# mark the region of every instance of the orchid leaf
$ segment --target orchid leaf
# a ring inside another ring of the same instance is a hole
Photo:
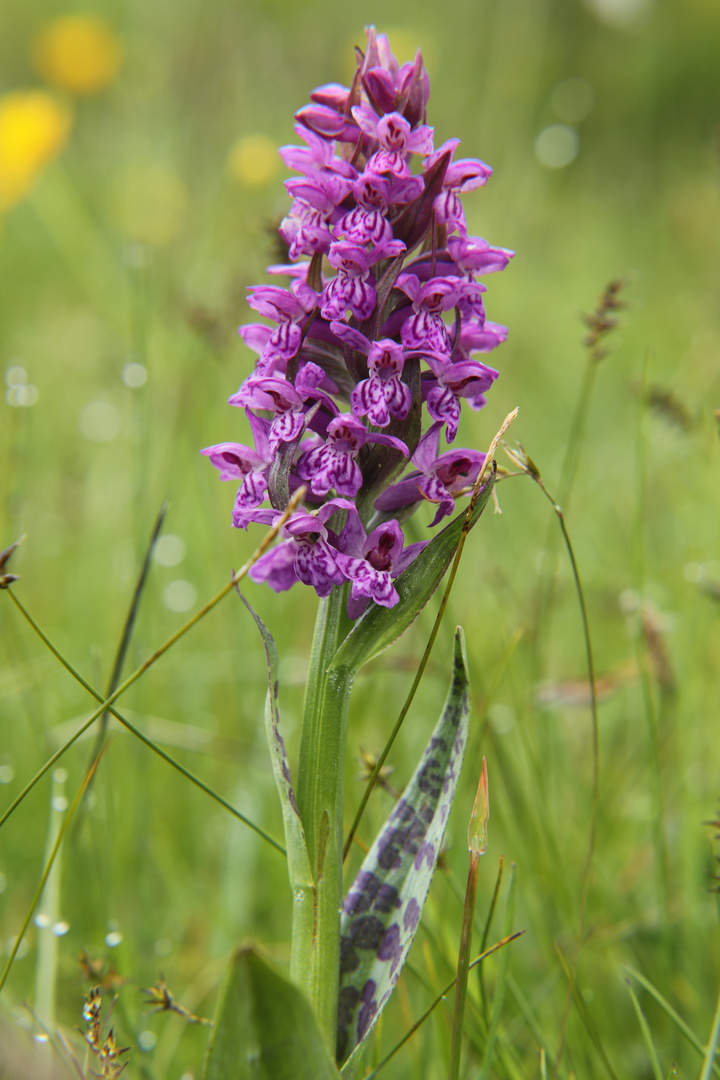
[[[264,623],[238,589],[238,594],[253,618],[262,637],[266,656],[268,676],[268,690],[265,709],[265,725],[274,776],[281,803],[287,851],[288,873],[296,900],[307,889],[313,889],[314,885],[303,827],[293,787],[284,741],[280,733],[278,699],[278,657],[274,640]]]
[[[430,887],[457,784],[467,740],[469,685],[463,631],[457,628],[454,643],[453,676],[444,709],[421,760],[400,801],[396,805],[371,848],[347,896],[341,918],[340,981],[337,1059],[342,1062],[366,1039],[390,995],[404,965]]]
[[[432,539],[394,583],[400,599],[392,609],[371,603],[363,617],[359,619],[338,650],[333,660],[333,667],[357,671],[366,663],[389,647],[412,623],[429,600],[442,579],[454,555],[467,518],[467,511],[463,510],[438,534]],[[474,526],[488,503],[494,482],[494,474],[490,473],[475,502],[468,529]]]
[[[215,1022],[205,1061],[203,1080],[338,1080],[338,1073],[309,1002],[297,987],[268,965],[253,946],[246,946],[236,950],[231,958],[219,1001]]]

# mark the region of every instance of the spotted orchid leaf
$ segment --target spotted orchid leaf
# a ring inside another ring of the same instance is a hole
[[[438,534],[431,540],[403,573],[395,580],[395,587],[400,597],[399,601],[392,609],[373,604],[354,626],[341,645],[333,660],[333,667],[356,672],[366,663],[392,645],[412,623],[428,602],[452,561],[467,518],[467,511],[463,510]],[[473,528],[489,501],[494,481],[492,471],[479,494],[470,517],[469,528]]]
[[[433,876],[463,760],[468,730],[469,683],[463,633],[459,627],[455,635],[452,679],[444,709],[416,771],[371,848],[345,900],[341,920],[340,977],[337,1060],[347,1062],[342,1074],[347,1075],[355,1062],[362,1042],[366,1039],[391,994],[409,952]]]
[[[278,663],[277,650],[272,636],[262,620],[239,590],[238,594],[253,618],[261,635],[265,651],[268,675],[268,691],[265,710],[265,724],[273,772],[281,803],[287,852],[288,872],[295,899],[309,889],[314,887],[303,827],[293,787],[284,741],[280,733],[278,699]]]
[[[231,958],[220,997],[214,1026],[206,1056],[202,1080],[338,1080],[338,1072],[309,1002],[297,987],[268,965],[253,946],[245,946],[235,951]]]

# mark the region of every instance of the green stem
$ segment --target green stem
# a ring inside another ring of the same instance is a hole
[[[450,1062],[448,1076],[450,1080],[458,1080],[460,1073],[460,1064],[462,1045],[462,1035],[466,1000],[475,907],[478,871],[480,854],[476,849],[470,852],[470,861],[463,918],[456,984],[454,1014]]]
[[[339,972],[340,912],[342,905],[342,850],[343,788],[348,708],[354,673],[353,669],[332,667],[332,661],[348,629],[346,613],[347,587],[333,589],[329,597],[321,601],[316,622],[305,698],[298,771],[297,797],[314,883],[313,896],[304,896],[294,909],[291,961],[291,977],[308,995],[330,1046],[334,1052],[336,1037]],[[308,908],[312,902],[312,919]]]

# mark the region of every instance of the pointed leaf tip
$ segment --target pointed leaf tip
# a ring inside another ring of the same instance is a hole
[[[482,855],[486,853],[488,846],[489,799],[486,757],[483,757],[482,771],[468,828],[468,845],[469,851],[478,855]]]

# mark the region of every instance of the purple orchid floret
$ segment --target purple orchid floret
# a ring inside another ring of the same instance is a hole
[[[398,521],[390,520],[379,526],[365,538],[356,555],[338,554],[337,560],[346,577],[351,583],[351,594],[348,609],[351,618],[357,618],[365,608],[369,599],[384,607],[394,607],[400,599],[392,581],[403,572],[426,545],[426,541],[417,542],[404,548],[404,537]]]
[[[452,513],[456,495],[471,489],[485,461],[485,453],[462,449],[448,451],[438,456],[437,452],[441,423],[436,422],[420,441],[411,460],[417,471],[386,490],[375,502],[376,509],[384,513],[406,508],[424,500],[438,504],[438,508],[430,527],[434,527],[443,517]]]
[[[366,169],[379,175],[387,173],[401,178],[409,176],[411,172],[407,157],[412,154],[428,155],[433,153],[433,129],[425,125],[420,125],[413,129],[408,121],[399,113],[392,112],[380,117],[368,106],[355,106],[351,109],[353,117],[361,130],[379,145],[379,149],[372,155],[366,165]]]
[[[359,319],[367,319],[375,308],[376,300],[375,282],[371,270],[371,266],[383,259],[399,255],[405,250],[405,244],[397,240],[379,242],[372,253],[359,245],[343,241],[333,242],[328,253],[328,261],[339,273],[325,288],[320,299],[320,311],[323,318],[329,320],[342,318],[348,310]]]
[[[448,277],[435,277],[422,284],[416,275],[409,273],[401,273],[396,281],[397,287],[410,297],[415,314],[404,322],[401,333],[403,345],[408,349],[427,349],[445,356],[450,360],[451,343],[447,328],[441,314],[455,307],[466,294],[465,290],[469,284],[458,278]],[[471,285],[481,291],[486,287],[481,285]]]
[[[408,457],[407,446],[398,438],[371,432],[352,414],[343,414],[331,421],[327,429],[327,441],[302,454],[297,465],[298,476],[309,482],[314,494],[325,495],[333,488],[341,495],[355,496],[362,485],[362,473],[355,459],[365,443],[372,442],[392,447]]]
[[[276,523],[290,495],[305,486],[304,504],[287,521],[277,544],[252,567],[251,577],[281,591],[301,580],[323,597],[341,586],[348,590],[348,614],[356,619],[369,604],[391,607],[399,600],[395,583],[423,545],[405,546],[399,521],[428,501],[436,506],[431,528],[452,512],[456,502],[472,488],[486,457],[475,449],[440,450],[440,439],[456,440],[463,403],[479,410],[499,373],[476,358],[504,342],[507,329],[486,319],[484,275],[503,270],[515,253],[468,234],[462,197],[486,184],[492,170],[478,158],[454,158],[460,140],[450,139],[434,150],[434,129],[427,124],[429,81],[420,52],[404,65],[395,60],[387,38],[370,27],[350,87],[332,83],[318,87],[295,116],[294,130],[300,145],[282,145],[279,156],[295,174],[285,185],[291,204],[278,230],[288,250],[286,262],[268,271],[289,283],[252,286],[248,304],[264,320],[239,327],[243,342],[258,355],[255,368],[229,401],[245,410],[255,448],[240,441],[219,443],[202,450],[224,479],[240,481],[232,514],[235,528]]]
[[[412,395],[408,386],[402,382],[401,377],[404,368],[405,354],[403,347],[391,339],[382,339],[373,343],[362,334],[345,323],[335,321],[330,324],[331,330],[342,340],[356,350],[366,355],[368,359],[369,378],[357,383],[350,396],[354,416],[366,416],[373,425],[383,427],[389,423],[391,416],[398,420],[405,420],[412,404]]]
[[[446,425],[446,436],[448,444],[456,438],[460,414],[460,399],[468,398],[475,402],[482,396],[484,405],[484,394],[499,375],[497,371],[477,361],[467,360],[446,364],[439,364],[432,357],[428,357],[428,362],[437,379],[423,379],[423,397],[427,404],[429,414],[434,420]]]

